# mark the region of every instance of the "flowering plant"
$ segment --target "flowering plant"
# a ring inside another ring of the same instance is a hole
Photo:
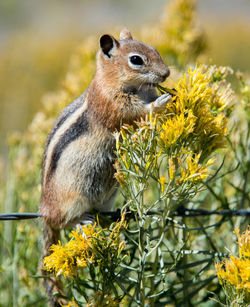
[[[135,303],[143,305],[147,302],[155,302],[162,303],[162,295],[166,290],[166,278],[180,260],[180,254],[173,258],[173,265],[166,268],[164,264],[168,258],[162,251],[168,249],[170,245],[166,240],[166,236],[171,227],[171,223],[179,223],[171,217],[172,212],[183,203],[189,201],[201,191],[203,182],[209,177],[209,167],[214,164],[214,159],[210,156],[215,154],[216,150],[224,147],[227,133],[227,116],[231,107],[231,101],[233,93],[229,86],[225,81],[225,76],[232,71],[227,68],[208,67],[203,65],[187,70],[175,85],[176,93],[171,102],[167,104],[166,109],[162,114],[153,114],[131,126],[123,125],[120,134],[116,134],[116,152],[118,159],[116,165],[116,177],[122,187],[122,193],[127,201],[126,206],[136,213],[135,222],[129,224],[128,242],[132,245],[136,241],[138,252],[138,259],[132,261],[133,273],[137,272],[137,280],[134,284],[133,298]],[[183,242],[187,241],[186,233],[181,234]],[[185,294],[186,285],[182,288]],[[188,265],[184,260],[184,267]],[[162,86],[160,91],[165,91]],[[195,266],[196,262],[191,265]]]
[[[74,230],[69,234],[70,240],[63,246],[60,241],[55,245],[51,245],[51,254],[44,258],[44,269],[59,276],[61,275],[70,279],[72,287],[76,289],[81,296],[75,295],[73,299],[74,304],[80,304],[83,296],[88,306],[117,306],[120,300],[119,295],[112,296],[115,282],[119,273],[119,265],[126,259],[126,254],[120,255],[125,247],[125,242],[121,240],[120,235],[123,228],[126,228],[125,214],[120,221],[112,224],[109,228],[102,228],[99,226],[90,224],[85,226],[81,226],[78,230]],[[83,288],[85,287],[91,291],[93,297]]]
[[[74,230],[71,235],[72,239],[62,247],[60,243],[51,247],[52,254],[44,259],[45,268],[59,275],[69,276],[79,283],[83,283],[82,278],[88,276],[88,284],[96,285],[97,273],[92,273],[98,271],[102,277],[98,282],[99,287],[93,287],[94,293],[78,288],[79,292],[86,302],[107,305],[111,298],[116,304],[129,300],[135,304],[143,305],[147,302],[162,302],[161,294],[166,290],[166,281],[170,271],[175,271],[177,264],[180,259],[180,254],[173,258],[173,263],[169,266],[163,267],[169,257],[163,252],[167,247],[165,239],[174,221],[170,215],[182,202],[196,196],[202,187],[202,182],[208,178],[210,166],[215,162],[210,156],[218,149],[224,146],[227,133],[227,116],[232,95],[232,91],[223,79],[230,69],[203,66],[199,66],[189,70],[177,81],[175,95],[162,114],[150,114],[144,119],[130,126],[124,125],[119,134],[115,133],[117,159],[115,176],[121,185],[123,194],[126,200],[126,207],[135,212],[135,221],[130,222],[124,233],[126,237],[126,244],[119,238],[124,220],[124,215],[121,221],[107,235],[107,231],[97,227],[89,226],[82,228],[83,235]],[[74,299],[80,304],[81,300],[75,295]],[[184,232],[182,241],[186,240]],[[194,261],[193,266],[200,264]],[[131,254],[129,259],[124,256]],[[184,267],[189,265],[184,262]]]
[[[180,200],[196,193],[200,182],[208,177],[208,168],[215,162],[211,156],[215,150],[224,147],[227,133],[227,113],[231,107],[232,91],[222,78],[231,71],[225,68],[208,67],[203,65],[193,69],[189,68],[176,84],[176,93],[171,102],[167,104],[166,109],[162,114],[150,114],[146,119],[139,122],[134,126],[123,126],[120,135],[116,134],[117,153],[118,159],[116,177],[127,194],[132,190],[141,183],[137,196],[142,193],[148,184],[148,179],[159,183],[161,200],[168,199],[175,197]],[[161,203],[156,199],[157,204]]]
[[[237,257],[232,254],[228,260],[227,257],[224,261],[216,263],[215,268],[216,266],[217,275],[221,284],[222,284],[224,290],[227,297],[227,301],[230,306],[234,306],[234,304],[238,304],[241,306],[249,306],[250,300],[250,227],[245,231],[241,235],[238,228],[234,231],[238,239],[237,243],[239,247],[239,256]]]

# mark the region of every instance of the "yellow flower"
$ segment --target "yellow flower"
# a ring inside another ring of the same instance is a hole
[[[155,118],[152,112],[150,112],[149,115],[149,120],[152,126],[153,125],[155,124]]]
[[[175,104],[167,104],[167,111],[173,111],[173,113],[178,114],[182,113],[186,110],[192,110],[195,117],[200,107],[201,108],[204,105],[210,105],[213,93],[210,82],[211,82],[211,77],[209,73],[205,71],[205,67],[199,66],[194,69],[188,68],[188,70],[180,79],[175,86],[177,93],[177,99]]]
[[[192,132],[195,124],[195,115],[194,117],[192,111],[189,111],[187,115],[183,113],[174,117],[170,118],[167,118],[163,124],[162,125],[162,130],[164,130],[160,132],[160,137],[161,139],[164,143],[166,147],[170,147],[171,145],[175,144],[178,139],[182,136],[184,137],[188,135],[188,134]]]
[[[126,168],[126,169],[130,169],[130,164],[131,164],[129,160],[129,157],[126,151],[124,151],[123,156],[122,154],[121,159],[124,164]]]
[[[166,177],[165,176],[161,176],[158,180],[159,184],[160,182],[161,189],[161,193],[164,193],[165,185],[166,181]]]
[[[48,271],[54,272],[58,275],[69,276],[74,276],[77,272],[78,267],[84,268],[89,264],[87,263],[92,263],[94,256],[91,251],[92,243],[92,238],[98,238],[99,234],[96,231],[95,227],[90,224],[82,227],[82,233],[77,230],[76,231],[72,231],[70,235],[72,239],[62,247],[60,240],[57,245],[52,245],[50,250],[52,251],[51,255],[44,258],[44,268]]]
[[[63,307],[79,307],[79,306],[76,302],[73,296],[71,303],[70,301],[66,306]]]
[[[166,154],[168,159],[174,158],[179,162],[174,164],[169,159],[169,176],[170,180],[175,177],[178,185],[185,181],[196,183],[207,178],[208,174],[208,167],[213,163],[212,159],[205,163],[207,157],[215,150],[224,146],[227,132],[227,120],[226,115],[222,113],[222,109],[225,109],[228,102],[219,90],[222,85],[215,85],[212,75],[214,72],[204,65],[193,68],[195,69],[188,68],[187,72],[180,78],[175,87],[177,92],[171,103],[167,104],[165,112],[161,114],[148,114],[145,119],[136,123],[137,127],[128,126],[124,126],[122,130],[122,140],[117,145],[118,158],[121,164],[121,172],[129,170],[137,174],[141,173],[148,174],[153,172],[159,168],[163,159]],[[117,179],[122,183],[129,179],[129,172],[124,173],[126,178],[116,175]],[[185,146],[186,153],[181,152]],[[165,186],[161,185],[161,191]],[[160,90],[164,91],[163,86]]]
[[[230,256],[230,259],[225,259],[225,261],[215,264],[216,272],[217,270],[217,275],[221,283],[224,284],[224,283],[229,284],[234,287],[237,291],[241,291],[241,290],[245,291],[247,297],[249,296],[250,286],[250,257],[249,259],[250,251],[250,229],[248,228],[243,234],[239,235],[239,228],[234,231],[238,238],[239,250],[239,258],[234,256]]]
[[[191,181],[195,182],[203,180],[207,178],[208,174],[208,168],[206,168],[214,163],[213,159],[210,159],[204,164],[203,165],[199,163],[201,152],[197,154],[191,152],[189,155],[185,157],[186,161],[185,160],[186,167],[184,164],[182,160],[178,157],[178,162],[181,169],[181,176],[180,180],[183,181]]]
[[[185,180],[189,180],[190,179],[193,181],[198,180],[202,180],[206,178],[207,176],[208,171],[206,167],[202,166],[197,162],[199,162],[200,154],[199,154],[194,157],[189,156],[186,160],[187,162],[188,169],[189,175]]]
[[[230,105],[232,98],[232,89],[227,85],[226,87],[220,83],[212,83],[212,71],[204,65],[193,69],[189,68],[187,72],[179,79],[175,86],[177,94],[172,103],[167,104],[166,109],[165,121],[162,126],[162,130],[159,137],[164,141],[165,146],[172,146],[178,140],[180,136],[186,137],[190,134],[196,140],[192,145],[194,151],[204,151],[207,155],[216,149],[224,146],[227,133],[227,120],[222,111]]]
[[[146,163],[145,168],[146,170],[150,167],[151,163],[151,161],[149,159]]]
[[[51,272],[54,272],[59,275],[74,277],[80,269],[84,268],[90,264],[106,263],[110,259],[118,261],[120,261],[119,257],[121,252],[125,247],[125,243],[120,241],[120,234],[122,228],[126,227],[125,216],[123,214],[121,221],[116,223],[112,229],[110,230],[100,228],[95,225],[82,226],[82,230],[73,230],[70,234],[71,240],[63,246],[62,246],[60,241],[57,245],[52,245],[51,249],[52,253],[44,259],[44,269]],[[106,254],[105,258],[102,257]]]
[[[147,161],[145,166],[145,170],[146,170],[150,167],[152,166],[156,166],[158,161],[158,159],[161,155],[162,151],[161,149],[157,154],[149,154],[147,155],[145,160]]]
[[[246,229],[247,230],[240,235],[239,230],[238,228],[234,231],[238,238],[239,252],[239,257],[241,258],[246,257],[250,258],[250,226]]]
[[[232,285],[237,289],[249,289],[250,281],[250,260],[248,259],[240,259],[236,257],[230,255],[230,259],[225,259],[225,262],[219,263],[218,262],[215,266],[217,271],[218,278],[222,281],[224,281],[231,284]]]
[[[127,135],[124,129],[125,128],[121,128],[120,132],[123,140],[126,140],[127,139]]]
[[[44,268],[48,271],[53,272],[53,271],[58,275],[62,274],[65,276],[73,275],[74,273],[74,269],[72,265],[74,262],[71,252],[61,245],[61,244],[60,240],[57,245],[52,245],[50,250],[53,251],[51,255],[44,258]]]
[[[176,168],[172,158],[169,158],[169,176],[170,180],[173,180],[175,176]]]

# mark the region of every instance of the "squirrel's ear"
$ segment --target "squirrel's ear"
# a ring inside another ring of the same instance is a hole
[[[119,47],[119,43],[113,36],[105,34],[106,35],[101,36],[100,41],[100,46],[102,50],[102,52],[110,58],[112,56],[112,52],[114,49]]]
[[[120,39],[123,40],[133,40],[133,38],[130,32],[127,28],[124,28],[120,33]]]

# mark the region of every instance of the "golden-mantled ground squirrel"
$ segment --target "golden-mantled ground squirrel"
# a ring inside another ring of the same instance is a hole
[[[116,40],[112,35],[103,35],[100,39],[100,49],[97,54],[97,65],[95,77],[85,92],[62,111],[47,139],[43,162],[42,183],[42,194],[40,210],[44,220],[44,256],[48,255],[50,246],[58,242],[60,229],[74,225],[86,219],[88,213],[95,211],[107,211],[111,209],[117,186],[114,176],[114,166],[115,158],[114,151],[115,141],[113,133],[119,130],[122,124],[126,123],[130,124],[144,116],[149,111],[163,108],[171,99],[170,93],[158,96],[155,88],[156,84],[164,81],[170,73],[156,49],[142,42],[133,39],[129,31],[125,28],[120,35],[120,40]],[[58,289],[55,280],[46,279],[45,283],[53,306],[59,306],[57,300],[53,298],[52,293]]]

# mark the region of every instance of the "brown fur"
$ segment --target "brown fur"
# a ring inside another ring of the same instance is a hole
[[[146,112],[144,108],[140,104],[136,105],[135,97],[130,94],[123,92],[121,88],[118,89],[111,86],[109,88],[110,89],[109,93],[110,93],[109,97],[105,97],[102,89],[105,88],[105,92],[108,89],[108,85],[104,84],[105,80],[98,83],[98,76],[91,84],[88,93],[87,98],[90,102],[89,107],[91,119],[90,120],[91,122],[93,118],[99,125],[103,126],[113,132],[116,130],[120,130],[122,123],[132,124],[135,120],[140,118],[144,116]]]

